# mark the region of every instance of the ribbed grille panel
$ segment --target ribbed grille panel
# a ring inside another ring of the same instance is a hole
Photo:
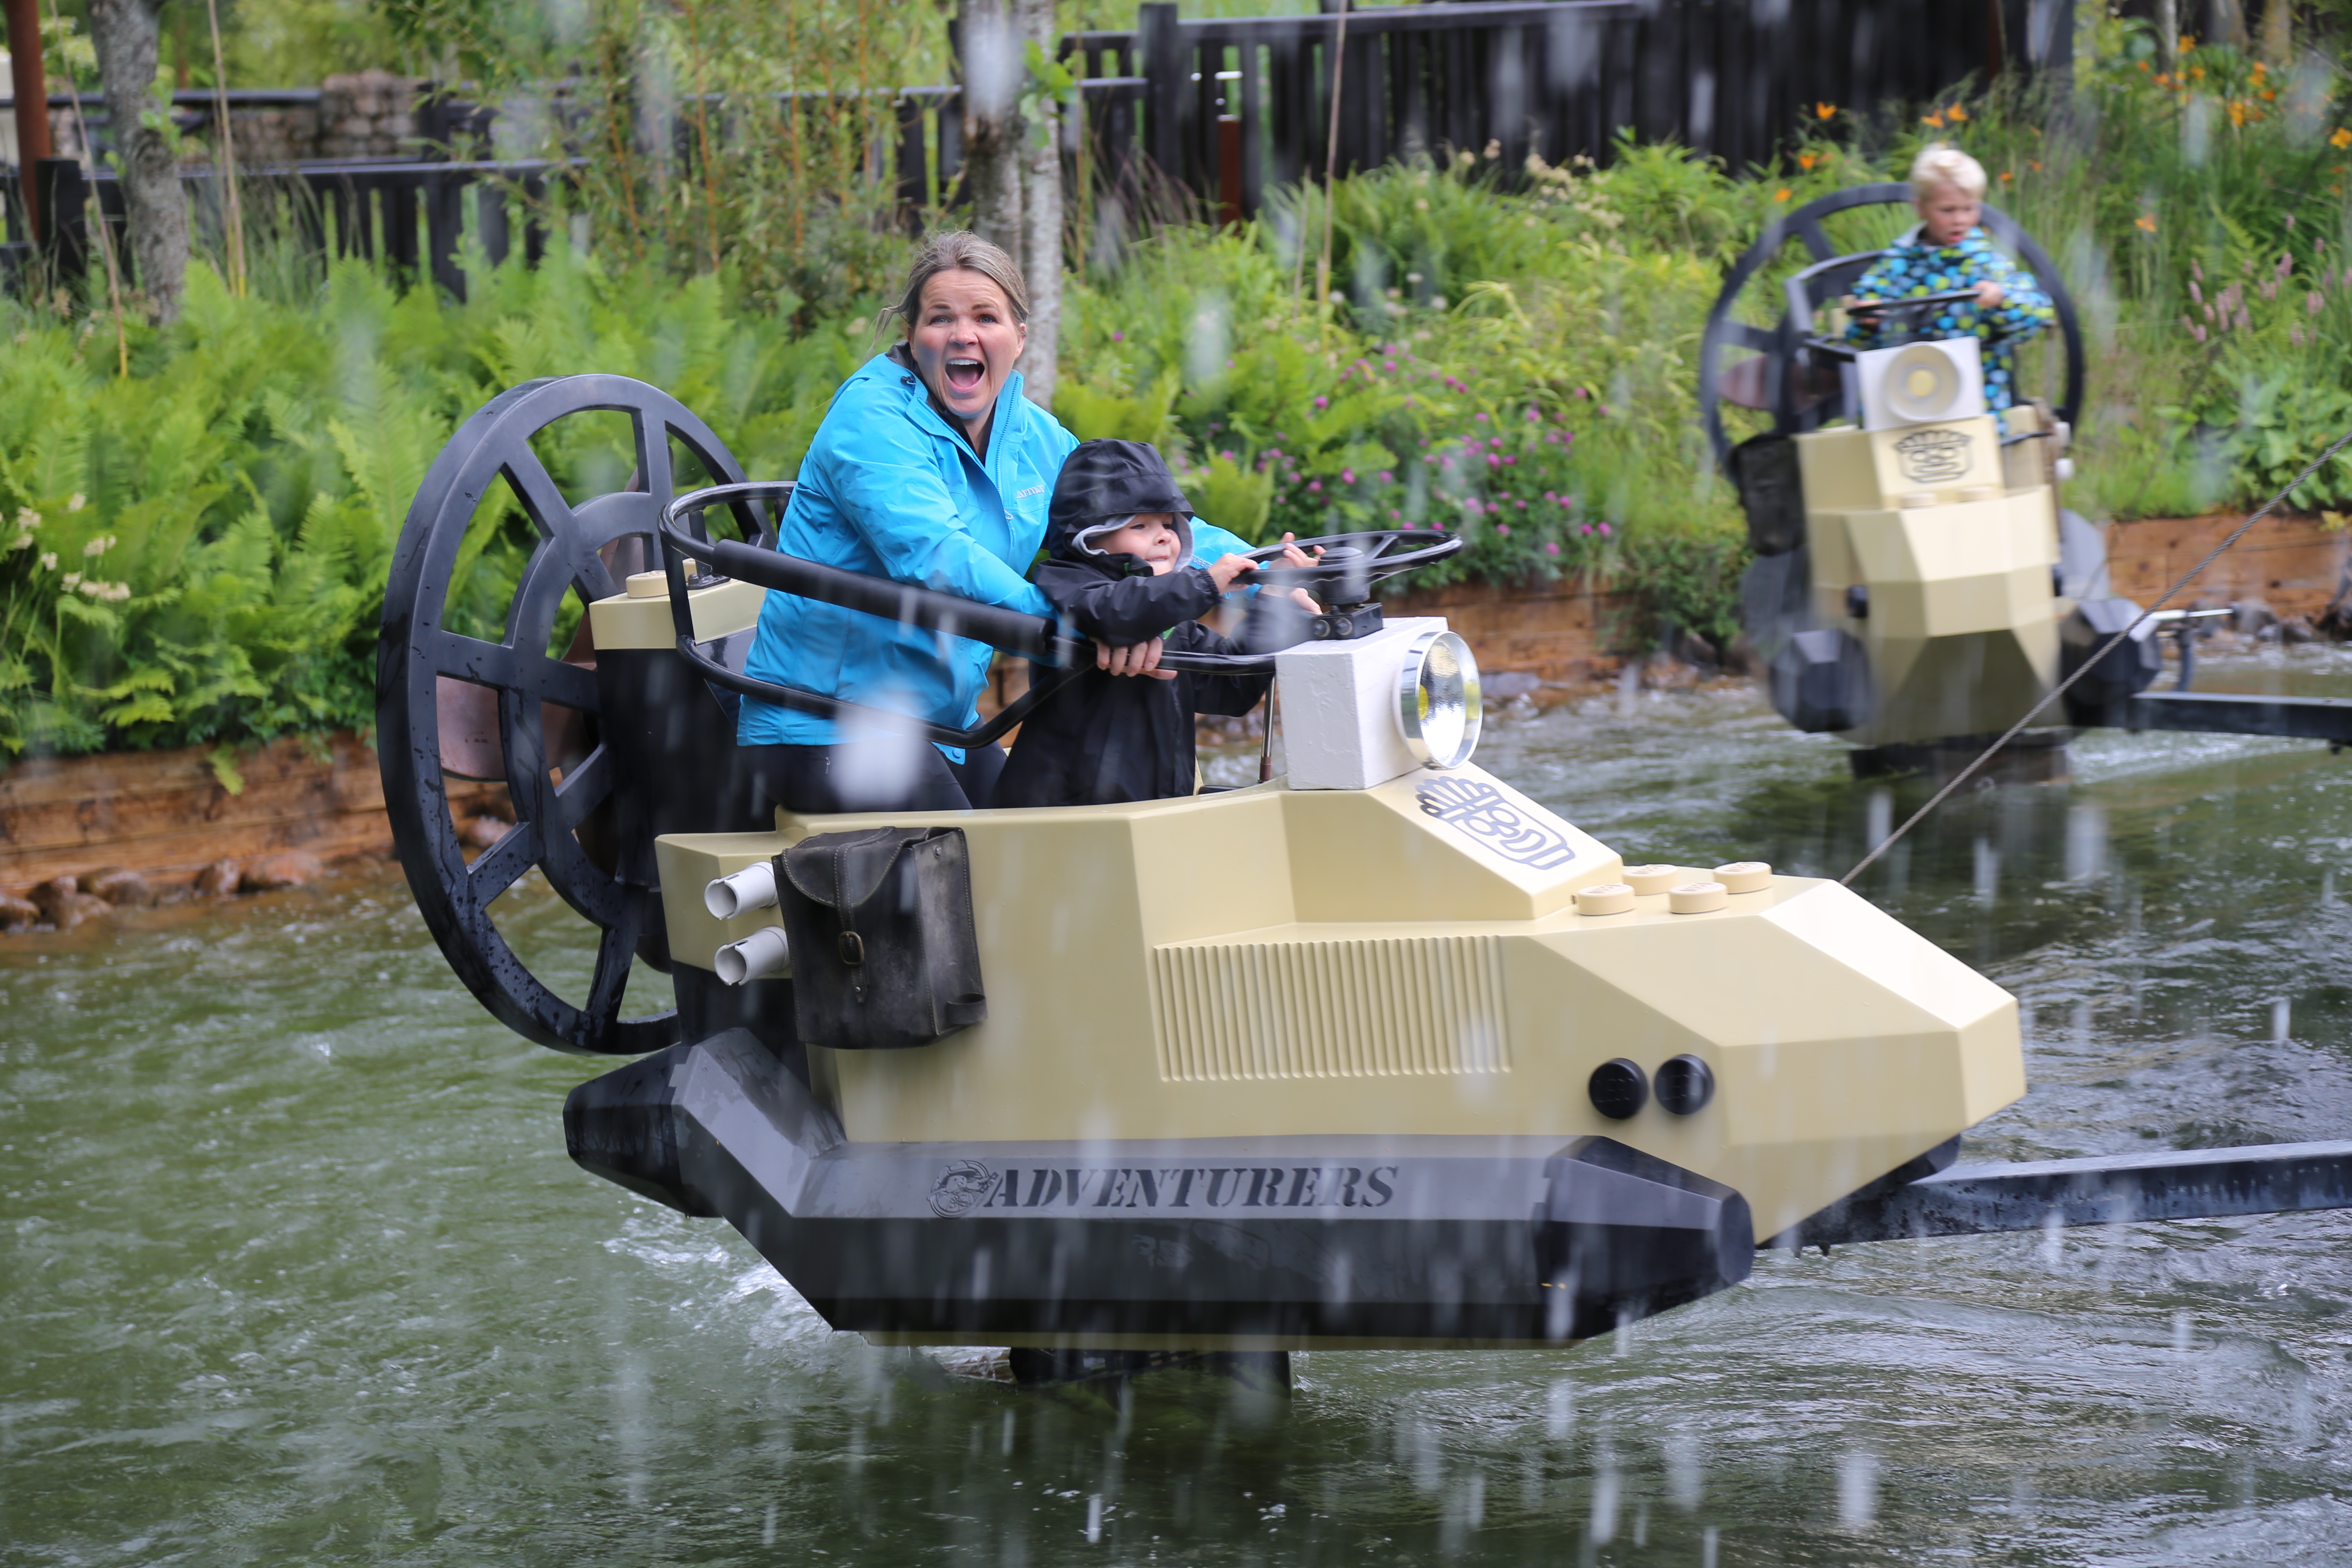
[[[1160,1070],[1164,1080],[1196,1080],[1488,1073],[1509,1071],[1499,941],[1487,935],[1157,947],[1152,953]]]

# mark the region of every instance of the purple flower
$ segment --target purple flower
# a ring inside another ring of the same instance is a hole
[[[1490,438],[1488,445],[1495,449],[1500,449],[1504,444],[1500,437]]]
[[[1123,331],[1114,331],[1110,336],[1110,341],[1114,342],[1122,342],[1124,336]]]
[[[1328,408],[1328,400],[1327,396],[1318,395],[1313,400],[1313,406],[1318,410]]]
[[[1487,416],[1485,412],[1481,411],[1475,414],[1474,417],[1477,422],[1484,423],[1487,421]]]
[[[1547,501],[1556,502],[1559,499],[1553,491],[1548,490],[1544,493],[1543,499]]]
[[[1603,521],[1598,525],[1598,533],[1605,538],[1612,534],[1612,527],[1610,523]]]
[[[1598,405],[1597,412],[1603,418],[1610,417],[1612,413],[1609,405],[1603,404]]]
[[[1560,547],[1557,542],[1547,542],[1544,547],[1547,553],[1552,556],[1558,556],[1560,552]]]
[[[1527,510],[1528,504],[1527,500],[1523,498],[1517,500],[1516,504],[1517,509],[1522,510]]]
[[[1526,419],[1528,423],[1539,423],[1539,414],[1535,406],[1531,405],[1527,409]]]
[[[1223,451],[1220,455],[1224,460],[1233,461],[1236,459],[1236,452],[1228,449]]]
[[[1387,359],[1382,362],[1382,367],[1386,372],[1392,373],[1397,370],[1397,363],[1392,359]]]
[[[1391,508],[1389,514],[1392,521],[1398,521],[1401,517],[1401,512],[1398,509]]]
[[[1585,389],[1579,387],[1572,390],[1572,395],[1580,399],[1587,398],[1590,395]]]
[[[1309,480],[1308,488],[1309,491],[1318,493],[1322,490],[1322,487],[1319,479]]]
[[[1594,530],[1591,524],[1584,524],[1580,527],[1580,535],[1591,537]]]
[[[1379,481],[1383,484],[1393,483],[1393,473],[1389,470],[1381,470],[1377,476]]]
[[[1499,468],[1502,465],[1503,459],[1497,455],[1489,452],[1486,457],[1486,462],[1490,468]]]
[[[1512,531],[1507,523],[1496,523],[1496,534],[1508,538]]]
[[[1343,482],[1349,485],[1356,483],[1356,477],[1352,468],[1343,468],[1340,478]]]
[[[1518,459],[1516,455],[1507,455],[1502,458],[1503,464],[1507,466],[1516,466]]]

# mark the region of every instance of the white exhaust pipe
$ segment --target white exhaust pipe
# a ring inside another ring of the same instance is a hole
[[[754,910],[773,906],[778,902],[772,862],[761,861],[729,876],[710,881],[705,890],[706,908],[715,919],[729,920]]]
[[[739,942],[719,948],[714,958],[714,969],[720,979],[731,987],[788,968],[791,953],[785,931],[780,926],[769,926]]]

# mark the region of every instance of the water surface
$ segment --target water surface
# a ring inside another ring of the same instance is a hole
[[[1302,1354],[1287,1402],[1181,1373],[1149,1380],[1122,1408],[1089,1394],[1034,1395],[951,1375],[933,1357],[832,1333],[723,1223],[687,1219],[581,1173],[562,1154],[562,1093],[600,1068],[513,1039],[453,981],[393,872],[208,910],[158,910],[75,933],[0,941],[0,1560],[8,1563],[2272,1563],[2352,1557],[2352,1218],[2330,1214],[1766,1254],[1748,1286],[1570,1352]],[[1979,1131],[1964,1158],[2021,1158],[2346,1135],[2352,1123],[2352,825],[2341,760],[2307,742],[2100,734],[2076,743],[2073,783],[1963,795],[1865,877],[1867,893],[2021,995],[2032,1093]],[[1835,744],[1790,733],[1746,690],[1597,698],[1496,725],[1480,760],[1636,860],[1768,859],[1786,870],[1839,875],[1926,791],[1852,782]],[[2207,684],[2352,691],[2352,656],[2317,648],[2207,665]],[[541,973],[581,983],[590,953],[574,920],[543,889],[525,895],[519,938]]]

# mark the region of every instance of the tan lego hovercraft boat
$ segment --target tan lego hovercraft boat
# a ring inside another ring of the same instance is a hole
[[[1976,339],[1922,341],[1860,353],[1843,342],[1844,297],[1881,251],[1839,252],[1824,225],[1842,215],[1910,203],[1910,186],[1885,184],[1824,196],[1774,224],[1728,274],[1701,344],[1700,395],[1707,434],[1742,496],[1755,560],[1743,583],[1743,619],[1777,710],[1795,727],[1850,742],[1857,773],[1955,768],[2031,714],[2035,724],[1999,761],[2000,775],[2022,781],[2061,774],[2068,728],[2097,725],[2352,739],[2352,704],[2191,691],[2196,613],[2172,608],[2142,622],[2140,605],[2110,591],[2103,533],[2059,501],[2085,370],[2077,312],[2053,261],[2011,217],[1987,205],[1982,223],[2052,296],[2058,324],[2042,355],[2055,368],[2050,396],[2008,409],[2005,432],[1986,405]],[[1895,330],[1961,296],[1936,295],[1872,306]],[[2163,668],[2159,637],[2170,632],[2179,651],[2180,678],[2170,690],[2149,691]],[[1725,405],[1751,409],[1761,430],[1735,445]],[[1767,327],[1741,315],[1751,289],[1775,293]],[[1791,245],[1808,253],[1792,272],[1780,258]],[[2042,706],[2078,670],[2062,702]]]
[[[2344,1154],[2212,1151],[2121,1174],[2114,1163],[1948,1170],[1958,1135],[2024,1092],[2015,1000],[1838,884],[1777,874],[1728,843],[1712,866],[1639,865],[1475,765],[1480,697],[1475,655],[1437,619],[1384,620],[1372,589],[1454,543],[1399,532],[1328,541],[1312,637],[1276,654],[1288,774],[1256,786],[1118,806],[762,820],[733,762],[734,704],[745,692],[825,711],[844,705],[742,674],[761,596],[787,591],[971,637],[1032,659],[1040,689],[1092,652],[1045,622],[782,556],[759,524],[789,485],[750,485],[693,414],[642,383],[583,375],[515,388],[478,413],[436,462],[407,521],[386,603],[379,724],[388,796],[410,885],[453,967],[496,1016],[546,1046],[636,1058],[572,1091],[564,1127],[577,1163],[651,1199],[731,1224],[833,1325],[880,1342],[1111,1352],[1562,1344],[1738,1284],[1759,1246],[2336,1202]],[[479,497],[503,474],[542,535],[499,644],[441,625],[453,562]],[[492,900],[534,867],[602,932],[586,1001],[572,1004],[528,972],[489,919]],[[619,409],[635,420],[642,489],[566,504],[531,456],[530,437],[572,412]],[[442,783],[462,766],[506,779],[516,827],[468,864]],[[593,669],[544,654],[565,591],[588,600]],[[623,1018],[624,981],[639,957],[667,972],[674,1009]],[[1020,720],[1020,703],[969,732],[870,713],[923,741],[984,742]],[[722,486],[673,500],[672,451],[689,452]],[[704,520],[732,515],[750,543],[710,538]]]

